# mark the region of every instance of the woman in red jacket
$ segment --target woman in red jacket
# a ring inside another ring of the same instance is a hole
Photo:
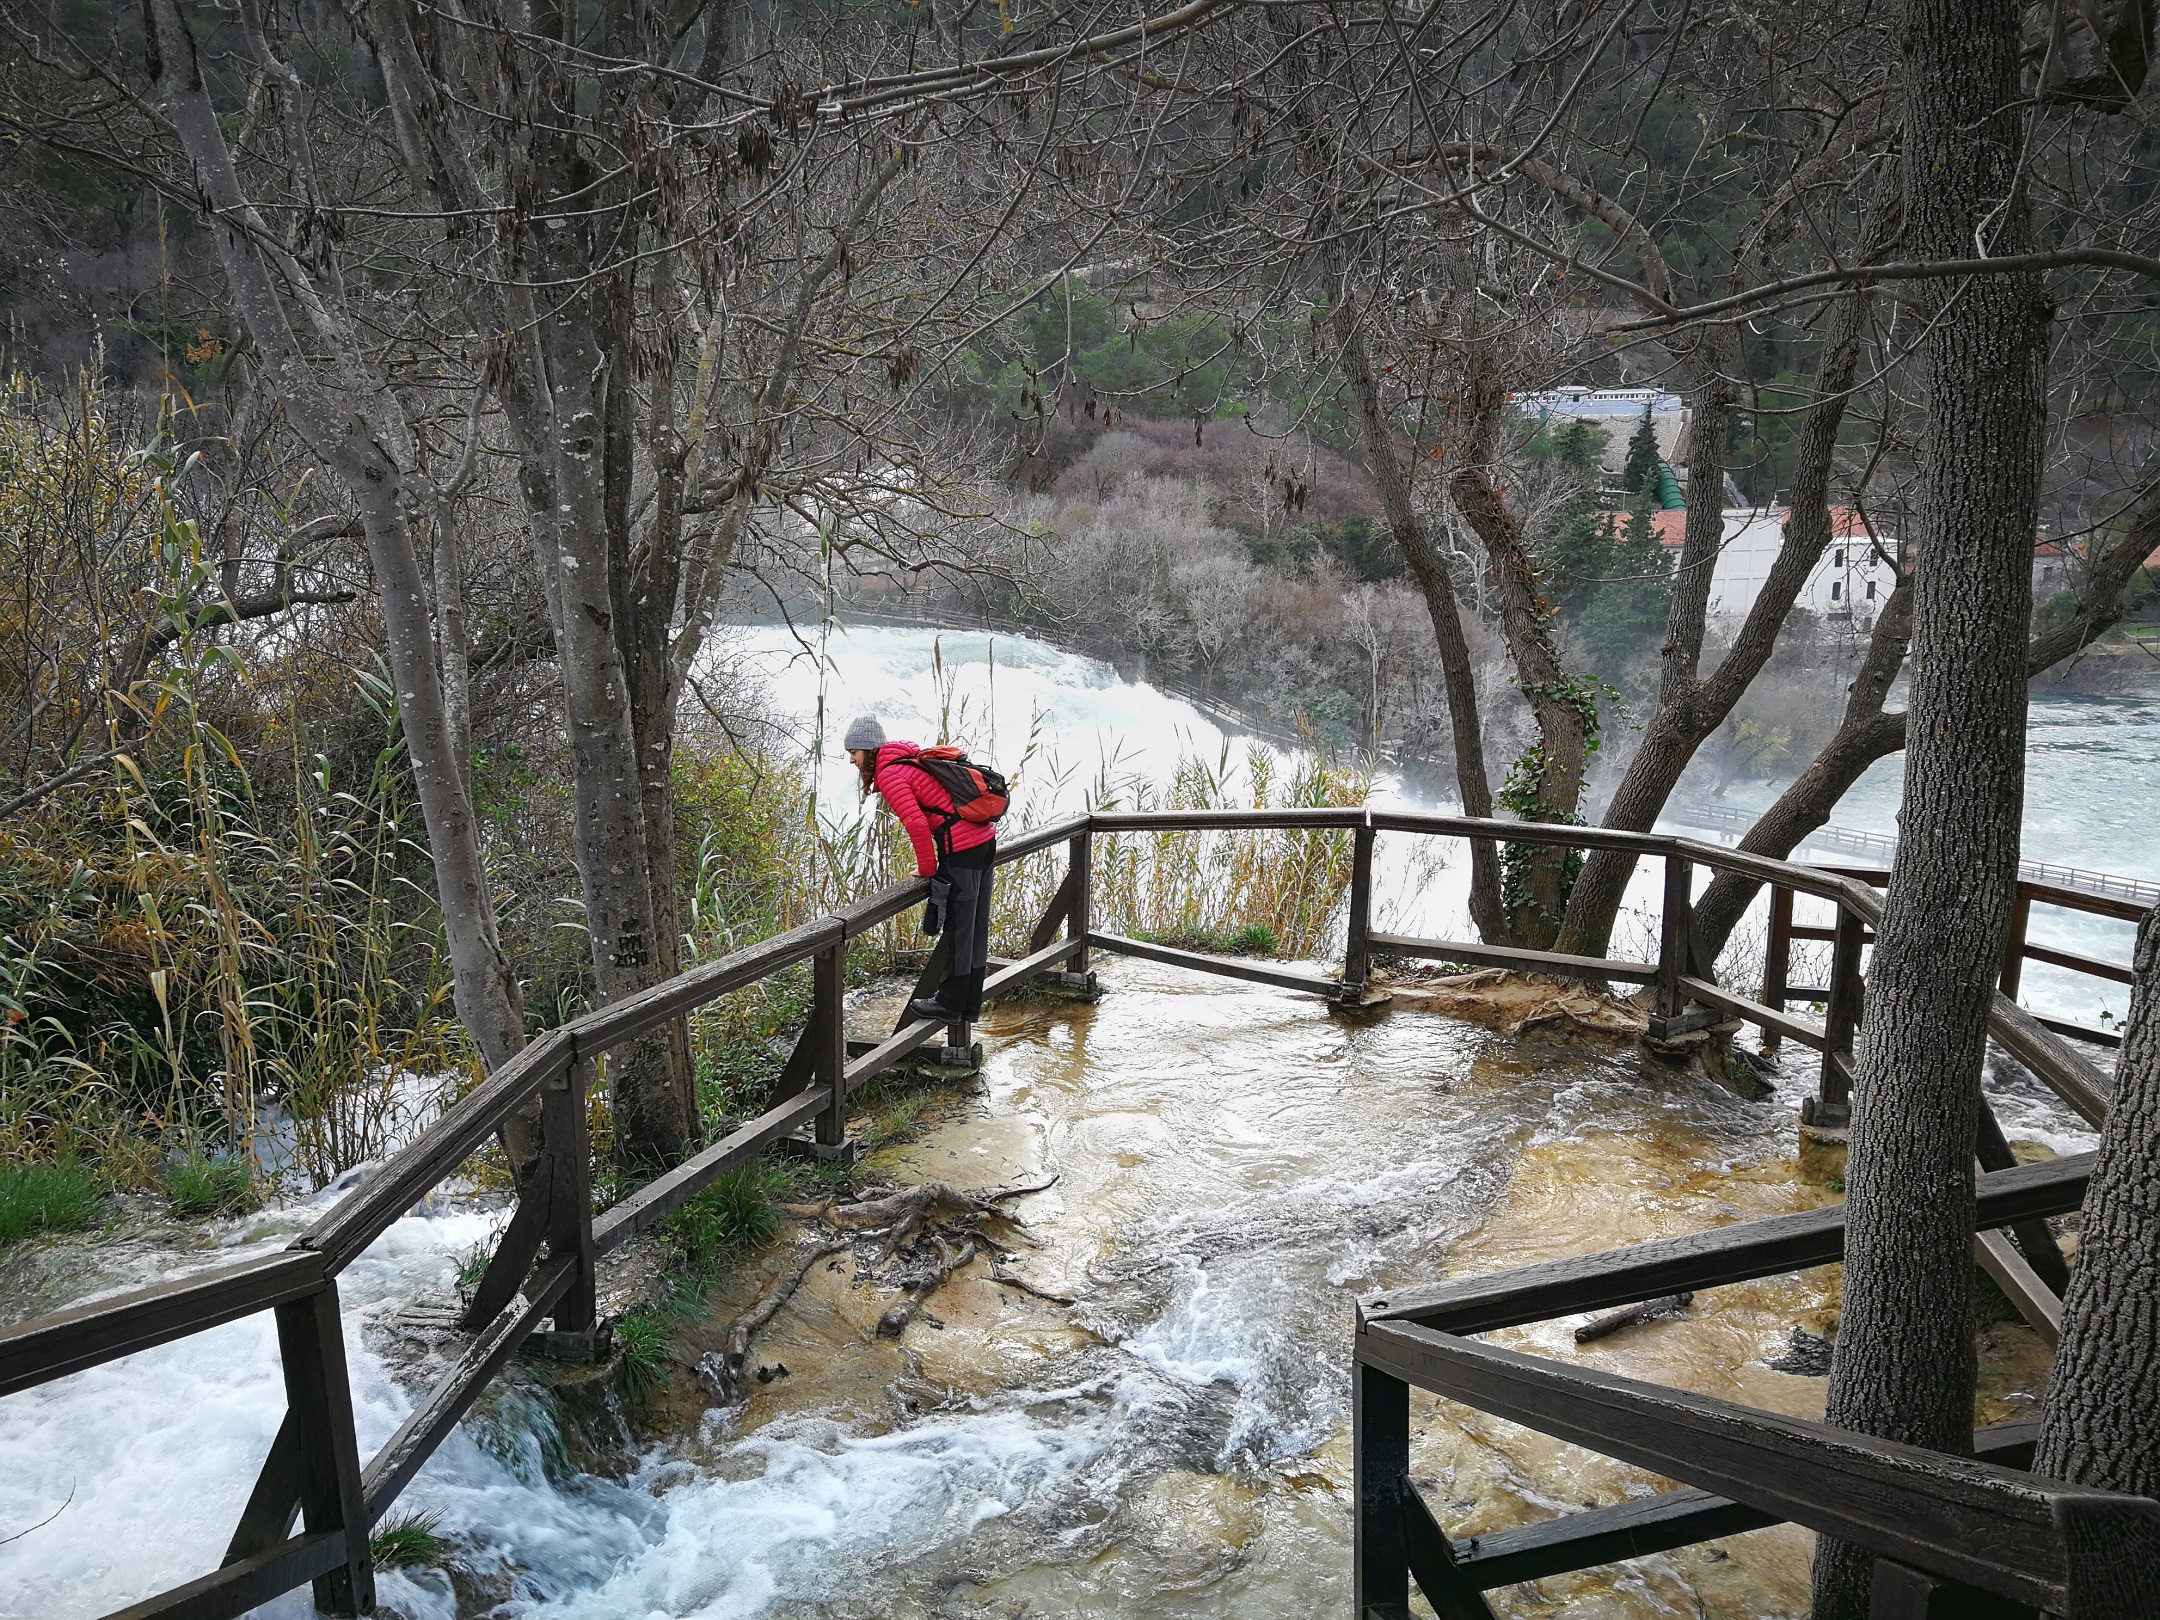
[[[949,949],[947,973],[934,1000],[911,1000],[909,1010],[916,1018],[936,1018],[951,1024],[974,1022],[980,1015],[987,962],[995,825],[959,818],[949,793],[924,770],[906,762],[920,751],[915,743],[887,740],[879,720],[864,715],[849,724],[843,743],[859,772],[863,794],[875,789],[904,826],[914,851],[919,876],[932,879],[932,908],[939,916]]]

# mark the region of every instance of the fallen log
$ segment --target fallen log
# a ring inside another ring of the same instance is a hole
[[[1579,1344],[1591,1342],[1628,1327],[1655,1320],[1681,1316],[1692,1303],[1693,1292],[1682,1292],[1649,1300],[1595,1319],[1575,1329],[1575,1341]]]

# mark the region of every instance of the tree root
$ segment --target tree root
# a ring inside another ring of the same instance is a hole
[[[900,1298],[880,1316],[875,1329],[876,1337],[898,1337],[920,1311],[923,1304],[953,1273],[967,1265],[977,1252],[978,1240],[971,1235],[955,1255],[940,1236],[936,1238],[941,1260],[927,1273],[920,1276],[903,1288]]]
[[[1053,1293],[1039,1287],[1018,1276],[1002,1271],[994,1258],[988,1272],[990,1279],[997,1283],[1017,1289],[1032,1296],[1057,1305],[1069,1307],[1077,1303],[1075,1298]]]
[[[697,1369],[724,1403],[731,1403],[741,1395],[749,1342],[755,1333],[763,1329],[799,1288],[812,1267],[820,1261],[848,1247],[844,1240],[806,1243],[790,1268],[763,1294],[756,1305],[731,1326],[722,1349],[700,1358]]]

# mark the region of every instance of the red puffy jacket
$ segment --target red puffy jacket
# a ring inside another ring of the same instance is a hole
[[[935,835],[942,834],[948,849],[956,853],[992,842],[996,835],[994,823],[965,821],[953,815],[953,801],[945,789],[920,768],[898,762],[921,751],[916,743],[889,740],[877,752],[873,785],[906,829],[917,860],[919,877],[935,876],[938,856]]]

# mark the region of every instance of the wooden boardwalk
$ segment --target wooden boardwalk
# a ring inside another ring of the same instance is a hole
[[[941,1036],[949,1057],[970,1047],[967,1028],[907,1021],[878,1043],[849,1042],[842,1019],[847,946],[926,898],[916,879],[545,1033],[479,1085],[284,1251],[0,1330],[0,1397],[261,1311],[275,1312],[288,1410],[221,1560],[200,1578],[132,1605],[107,1620],[223,1620],[306,1583],[325,1612],[363,1614],[375,1601],[368,1535],[512,1355],[533,1340],[559,1356],[606,1353],[594,1300],[597,1262],[751,1156],[788,1137],[808,1151],[844,1151],[849,1094]],[[1979,1460],[1944,1457],[1476,1343],[1484,1330],[1824,1263],[1842,1254],[1843,1212],[1833,1208],[1362,1302],[1355,1341],[1356,1580],[1358,1620],[1403,1617],[1413,1578],[1442,1617],[1489,1616],[1484,1589],[1791,1519],[1882,1553],[1878,1616],[2054,1612],[2080,1619],[2160,1615],[2160,1503],[2072,1489],[2017,1471],[2031,1433],[1983,1433]],[[1678,837],[1360,808],[1094,814],[1003,841],[999,865],[1065,847],[1066,871],[1022,958],[999,965],[984,989],[992,998],[1049,975],[1083,984],[1092,951],[1131,955],[1368,1008],[1375,954],[1515,968],[1651,986],[1651,1038],[1668,1043],[1740,1021],[1823,1053],[1810,1118],[1834,1126],[1847,1108],[1869,930],[1880,920],[1879,873],[1848,873],[1766,859]],[[339,1273],[537,1096],[545,1142],[463,1319],[469,1347],[373,1458],[359,1455],[339,1318]],[[1097,930],[1090,893],[1096,834],[1288,828],[1347,839],[1352,865],[1345,960],[1339,975],[1176,949]],[[1590,959],[1371,931],[1374,843],[1381,833],[1614,850],[1663,861],[1665,895],[1657,961]],[[809,961],[814,1005],[763,1113],[596,1216],[584,1104],[599,1056],[711,1001]],[[1689,1490],[1456,1546],[1408,1482],[1408,1390],[1413,1384],[1685,1481]],[[2062,1263],[2043,1222],[2080,1204],[2085,1161],[2016,1168],[1985,1117],[1979,1210],[2004,1287],[2037,1322],[2059,1308]],[[1771,965],[1761,1001],[1719,985],[1692,932],[1697,869],[1736,872],[1773,888]],[[2026,944],[2021,912],[1990,1023],[1994,1038],[2091,1122],[2104,1116],[2106,1084],[2090,1062],[2014,1000],[2017,966],[2028,957],[2117,978],[2124,970]],[[1790,943],[1819,937],[1834,946],[1827,986],[1790,986]],[[1795,895],[1834,906],[1829,929],[1794,925]],[[1821,1003],[1820,1021],[1788,1010],[1794,1000]]]

